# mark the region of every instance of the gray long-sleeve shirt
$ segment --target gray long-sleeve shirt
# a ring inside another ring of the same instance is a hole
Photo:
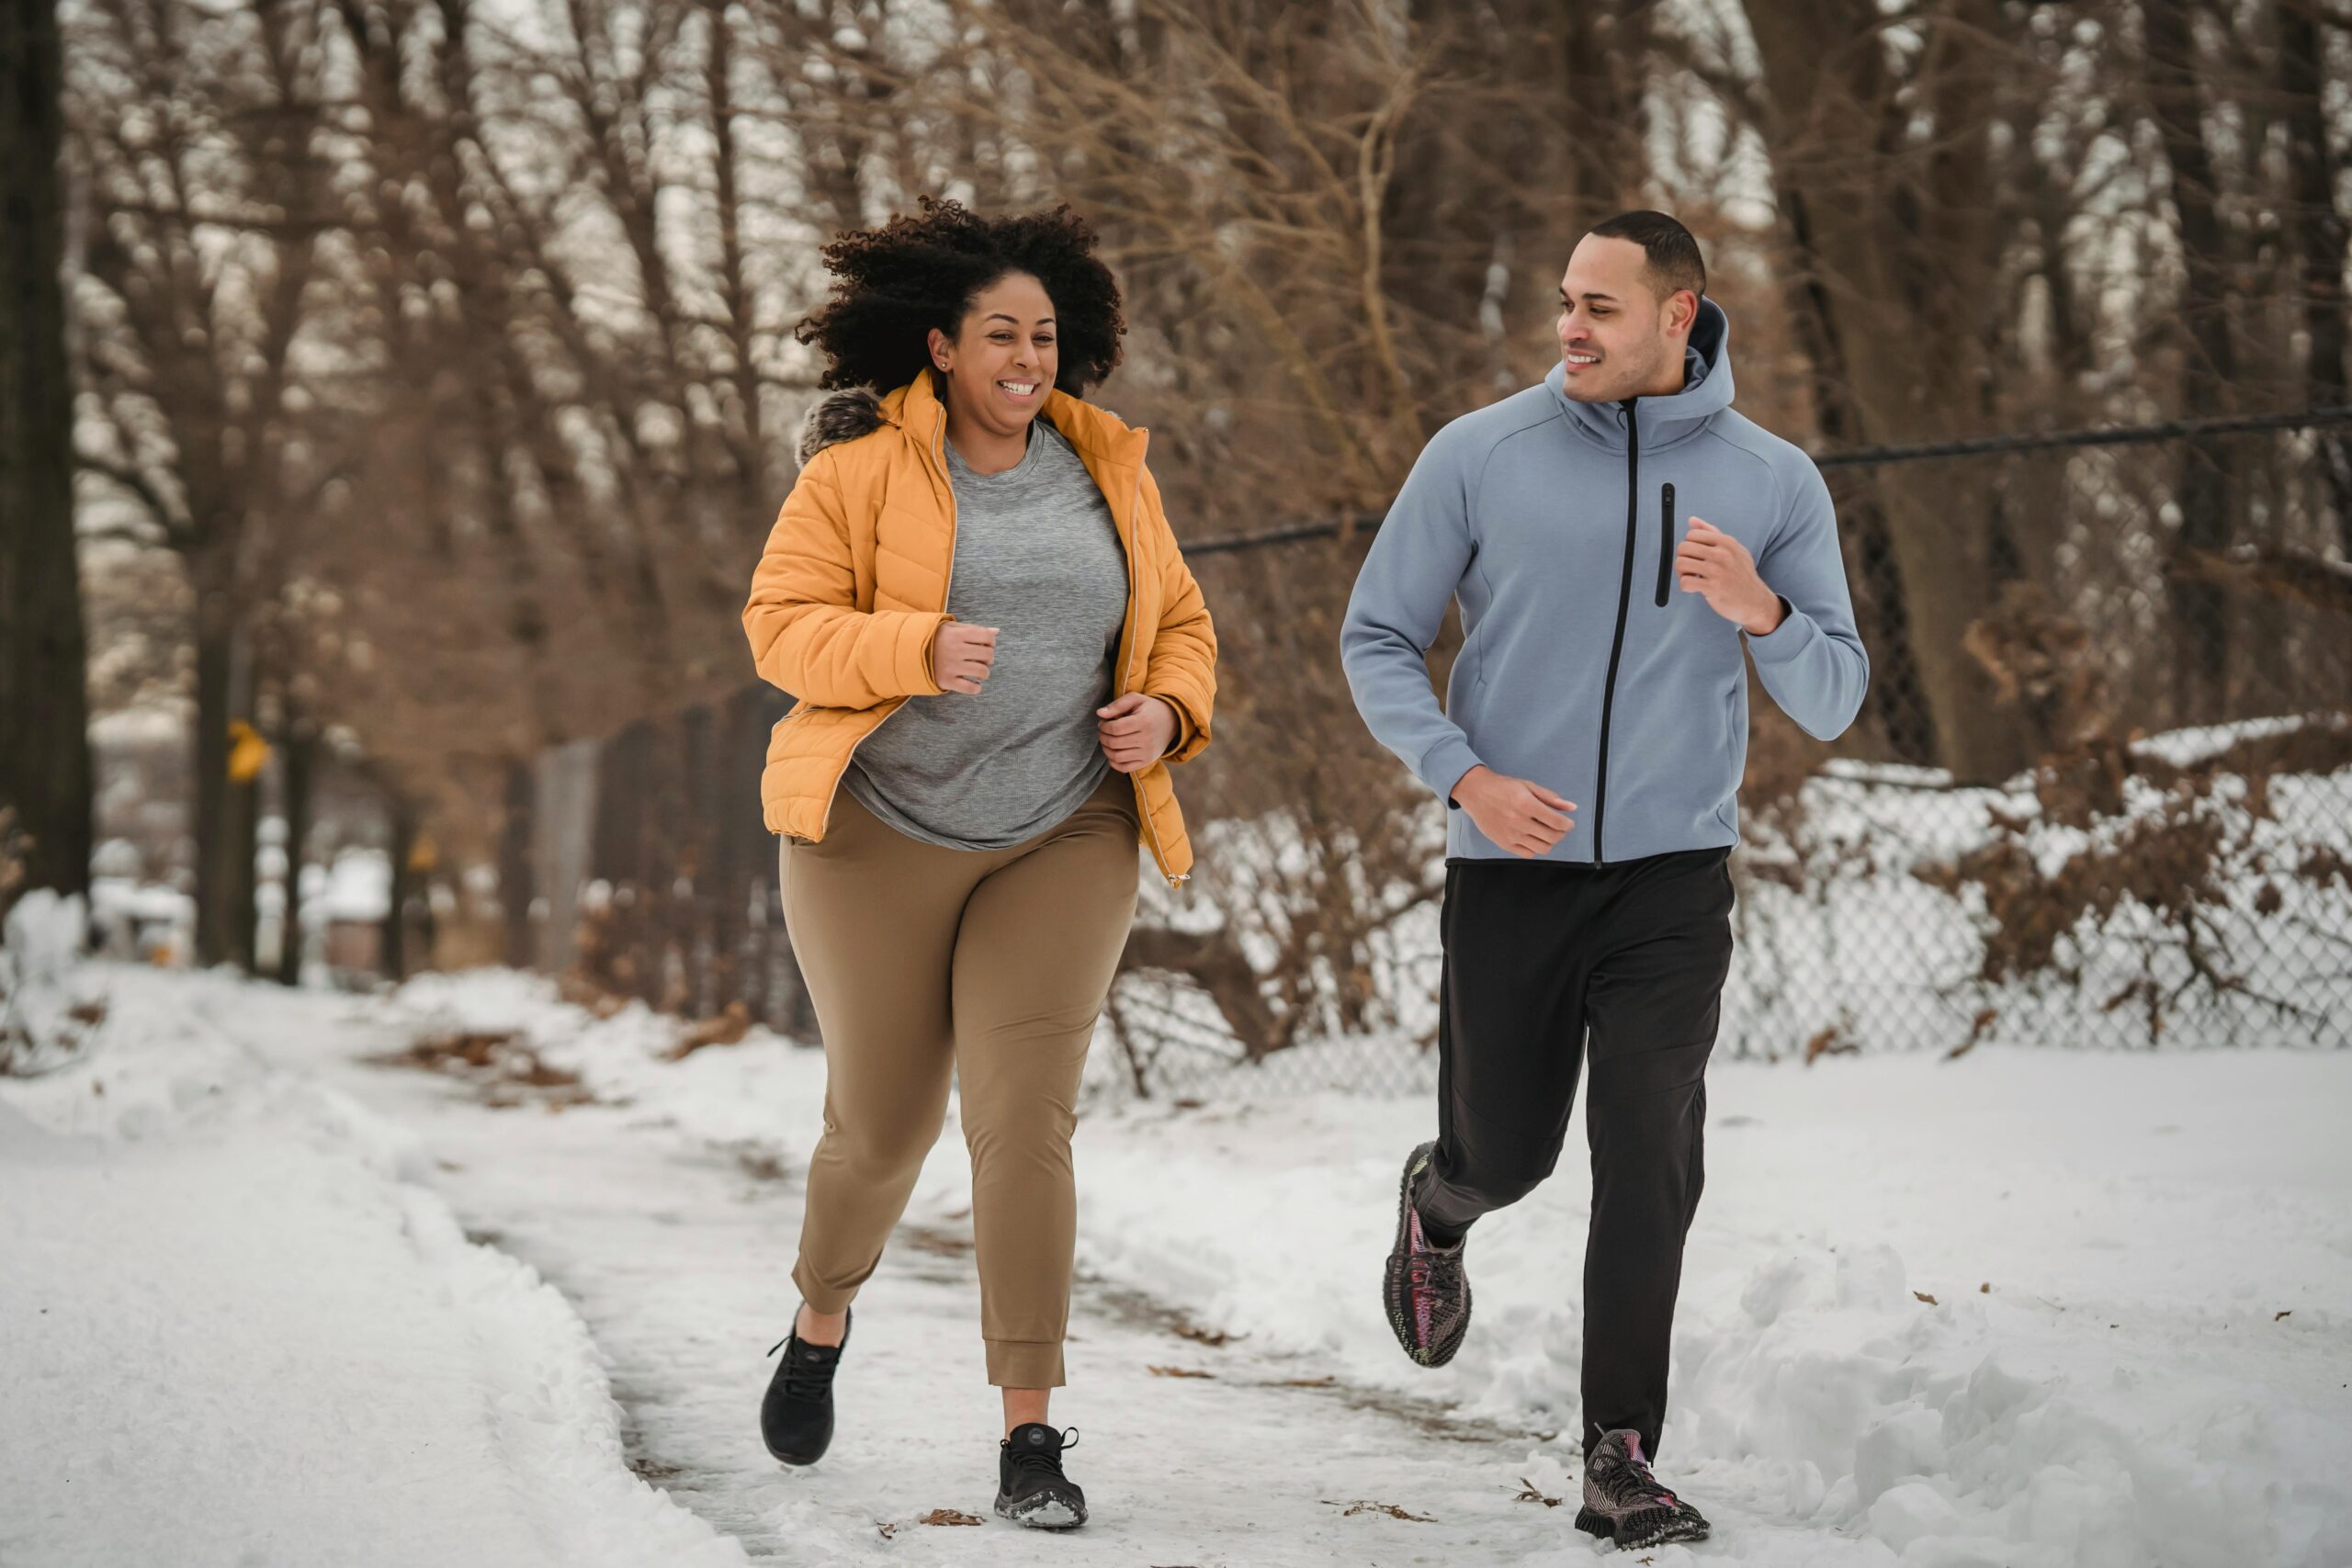
[[[1112,670],[1129,598],[1125,558],[1106,502],[1076,450],[1042,417],[1020,462],[999,474],[976,474],[949,443],[944,449],[957,513],[948,611],[960,622],[999,628],[994,664],[979,693],[912,697],[859,745],[842,786],[884,822],[919,840],[952,848],[991,851],[1014,845],[1061,822],[1087,798],[1110,768],[1099,741],[1095,711],[1111,699]]]

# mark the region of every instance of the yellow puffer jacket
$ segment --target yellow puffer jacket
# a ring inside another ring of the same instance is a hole
[[[955,507],[944,456],[945,412],[927,375],[881,398],[863,389],[832,394],[813,412],[801,446],[802,470],[768,538],[742,618],[761,676],[800,699],[773,730],[762,780],[763,816],[770,831],[814,841],[824,837],[837,787],[857,745],[911,696],[941,694],[933,672],[933,637],[945,620],[956,535]],[[1216,687],[1214,626],[1197,585],[1182,558],[1145,460],[1148,434],[1056,389],[1041,412],[1075,448],[1104,496],[1126,556],[1130,594],[1117,660],[1114,694],[1139,692],[1168,700],[1178,712],[1178,741],[1166,758],[1134,775],[1145,840],[1171,885],[1187,877],[1193,859],[1168,765],[1193,758],[1208,744]]]

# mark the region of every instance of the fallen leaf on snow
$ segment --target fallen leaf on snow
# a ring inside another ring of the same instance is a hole
[[[926,1526],[981,1526],[983,1522],[982,1518],[948,1508],[936,1508],[917,1522]]]
[[[1544,1495],[1532,1483],[1522,1477],[1521,1483],[1523,1489],[1515,1497],[1516,1501],[1539,1503],[1547,1507],[1555,1507],[1561,1505],[1562,1498]]]
[[[1939,1304],[1937,1298],[1933,1295],[1923,1292],[1914,1291],[1913,1294],[1917,1301],[1932,1306]]]
[[[1343,1506],[1343,1517],[1351,1517],[1360,1513],[1372,1512],[1382,1513],[1397,1519],[1414,1522],[1436,1522],[1432,1517],[1413,1514],[1396,1506],[1370,1500],[1356,1500],[1343,1505],[1336,1500],[1325,1499],[1326,1506]]]
[[[1215,1375],[1207,1371],[1168,1366],[1151,1365],[1147,1368],[1153,1376],[1184,1379],[1213,1379]]]
[[[1181,1337],[1215,1348],[1227,1344],[1236,1337],[1228,1332],[1205,1328],[1187,1323],[1180,1323],[1173,1327],[1173,1332]]]

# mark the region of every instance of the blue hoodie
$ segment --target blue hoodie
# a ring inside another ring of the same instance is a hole
[[[1674,581],[1671,556],[1695,515],[1741,541],[1787,612],[1771,634],[1746,638],[1767,694],[1806,732],[1827,740],[1856,717],[1868,682],[1826,485],[1807,455],[1734,412],[1727,317],[1704,299],[1686,353],[1686,385],[1675,395],[1595,405],[1567,399],[1559,365],[1540,384],[1450,423],[1428,444],[1379,530],[1353,591],[1341,634],[1342,660],[1358,708],[1375,737],[1442,798],[1474,765],[1533,781],[1575,802],[1574,825],[1545,859],[1594,865],[1737,842],[1736,798],[1748,733],[1742,631]],[[1441,711],[1424,661],[1450,599],[1459,599],[1465,635]],[[1449,813],[1450,857],[1513,858],[1457,808]]]

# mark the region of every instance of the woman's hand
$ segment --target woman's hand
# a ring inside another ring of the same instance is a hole
[[[944,692],[977,694],[990,673],[999,630],[951,621],[941,624],[935,635],[933,658],[934,680]]]
[[[1140,694],[1128,694],[1096,710],[1101,747],[1115,771],[1131,774],[1144,770],[1167,753],[1174,742],[1178,727],[1175,708],[1166,700]]]

